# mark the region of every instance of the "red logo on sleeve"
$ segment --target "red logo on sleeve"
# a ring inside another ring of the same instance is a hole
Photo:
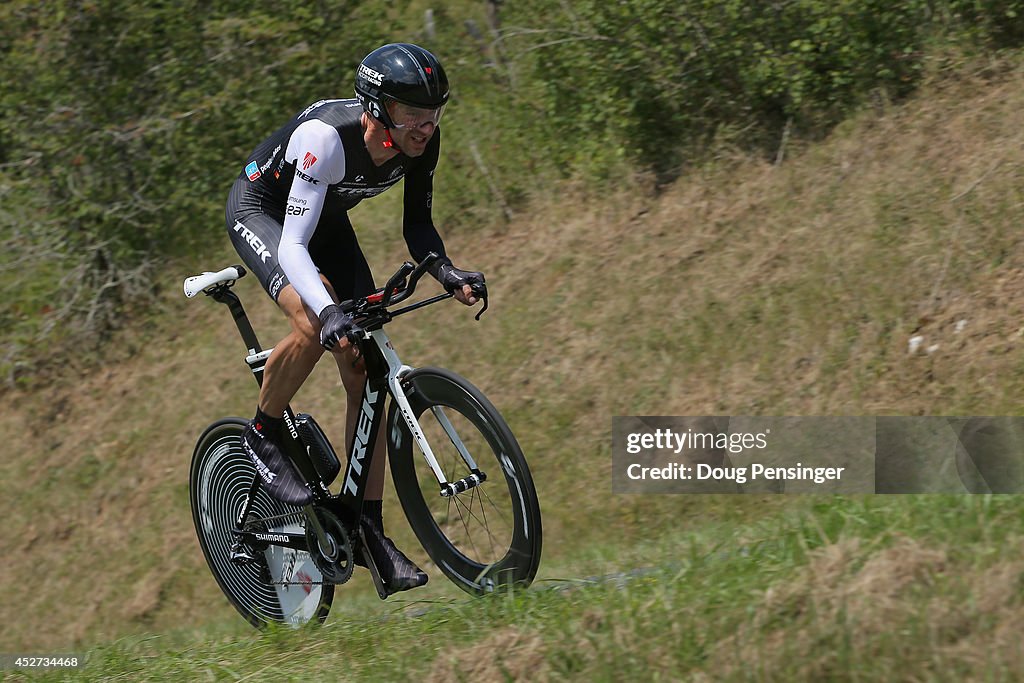
[[[311,153],[307,152],[303,160],[303,169],[307,170],[316,163],[317,157]]]

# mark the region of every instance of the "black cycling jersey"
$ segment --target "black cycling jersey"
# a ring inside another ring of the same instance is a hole
[[[240,254],[275,300],[285,284],[293,284],[305,303],[317,313],[332,302],[315,271],[323,272],[342,299],[366,293],[349,291],[349,285],[336,281],[331,272],[340,280],[351,279],[352,270],[367,271],[346,214],[363,199],[379,195],[405,178],[403,233],[413,258],[418,261],[432,250],[444,256],[444,246],[431,218],[432,177],[437,163],[440,144],[440,129],[436,127],[421,157],[412,158],[400,153],[380,166],[375,165],[365,145],[361,104],[355,99],[322,100],[309,106],[259,145],[250,156],[229,197],[226,215],[227,230]],[[344,246],[343,250],[319,253],[318,245]],[[372,280],[356,288],[372,287]]]

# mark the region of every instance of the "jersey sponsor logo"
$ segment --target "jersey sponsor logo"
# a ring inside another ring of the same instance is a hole
[[[247,176],[250,181],[254,181],[261,177],[261,172],[256,162],[252,160],[245,168],[245,172]]]
[[[315,102],[305,109],[297,118],[303,118],[316,109],[324,105],[329,103],[341,101],[340,97],[335,99],[326,99]]]
[[[302,207],[296,206],[289,204],[286,209],[286,215],[302,216],[309,211],[309,207]]]
[[[377,86],[382,86],[383,75],[361,63],[359,69],[359,73],[369,80],[372,83]]]
[[[391,186],[379,187],[348,188],[337,186],[332,189],[333,194],[345,197],[356,198],[367,198],[376,196],[387,190]]]
[[[389,176],[388,180],[394,179],[398,177],[404,173],[404,167],[400,165],[393,170]]]
[[[348,103],[344,106],[347,108],[359,107],[362,106],[360,102],[356,102]]]
[[[261,173],[266,173],[272,164],[274,159],[280,151],[282,146],[279,144],[274,150],[268,159],[258,168]]]
[[[295,175],[305,181],[311,184],[315,185],[319,184],[319,180],[308,175],[297,169],[296,170]]]
[[[354,180],[353,182],[358,183],[365,183],[365,177],[362,175],[357,175]]]
[[[293,196],[288,196],[288,202],[293,204],[304,205],[308,204],[306,199]]]
[[[304,157],[302,167],[303,165],[303,170],[307,170],[316,163],[317,157],[310,152],[307,152]]]
[[[273,256],[260,238],[243,225],[240,221],[236,221],[234,228],[235,232],[240,234],[242,237],[250,246],[259,258],[265,263]]]
[[[278,294],[282,286],[284,279],[284,275],[278,271],[270,281],[269,292],[272,298],[276,300]]]

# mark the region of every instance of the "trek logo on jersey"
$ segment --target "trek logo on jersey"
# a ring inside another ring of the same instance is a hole
[[[239,233],[242,237],[250,246],[264,264],[272,256],[268,249],[261,239],[247,228],[241,222],[237,221],[233,228],[236,233]]]
[[[363,199],[377,196],[387,190],[391,186],[358,187],[360,188],[343,187],[339,185],[331,188],[332,194],[350,199]]]
[[[245,172],[247,176],[250,181],[254,181],[261,177],[261,172],[256,162],[252,160],[245,168]]]
[[[360,63],[359,72],[372,83],[377,86],[382,86],[383,75],[376,71]]]
[[[296,168],[295,175],[308,183],[315,185],[319,184],[319,180],[308,175],[297,169]]]
[[[304,157],[302,167],[303,165],[303,170],[307,170],[316,163],[317,157],[311,153],[307,152]]]

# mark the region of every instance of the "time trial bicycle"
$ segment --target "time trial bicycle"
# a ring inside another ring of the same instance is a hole
[[[391,595],[367,550],[359,522],[375,441],[387,410],[384,431],[395,490],[412,529],[437,569],[467,593],[484,594],[508,587],[528,587],[538,571],[542,546],[541,514],[534,484],[519,444],[499,412],[477,388],[452,371],[433,367],[413,368],[402,363],[382,327],[396,317],[452,297],[448,292],[394,309],[410,296],[436,254],[432,253],[417,266],[407,261],[375,294],[341,303],[342,310],[353,315],[365,333],[355,341],[368,373],[345,471],[328,439],[311,415],[286,410],[284,447],[313,494],[313,501],[301,509],[269,497],[240,440],[248,420],[234,416],[220,419],[207,426],[195,447],[190,470],[190,497],[194,524],[207,564],[230,603],[255,627],[275,622],[297,625],[327,619],[336,587],[350,579],[357,556],[367,568],[381,600]],[[228,308],[248,351],[245,359],[259,385],[272,348],[263,351],[233,285],[246,271],[239,265],[187,278],[183,289],[189,299],[201,292]],[[474,292],[484,301],[478,319],[487,306],[485,287]],[[340,473],[340,492],[329,489]]]

